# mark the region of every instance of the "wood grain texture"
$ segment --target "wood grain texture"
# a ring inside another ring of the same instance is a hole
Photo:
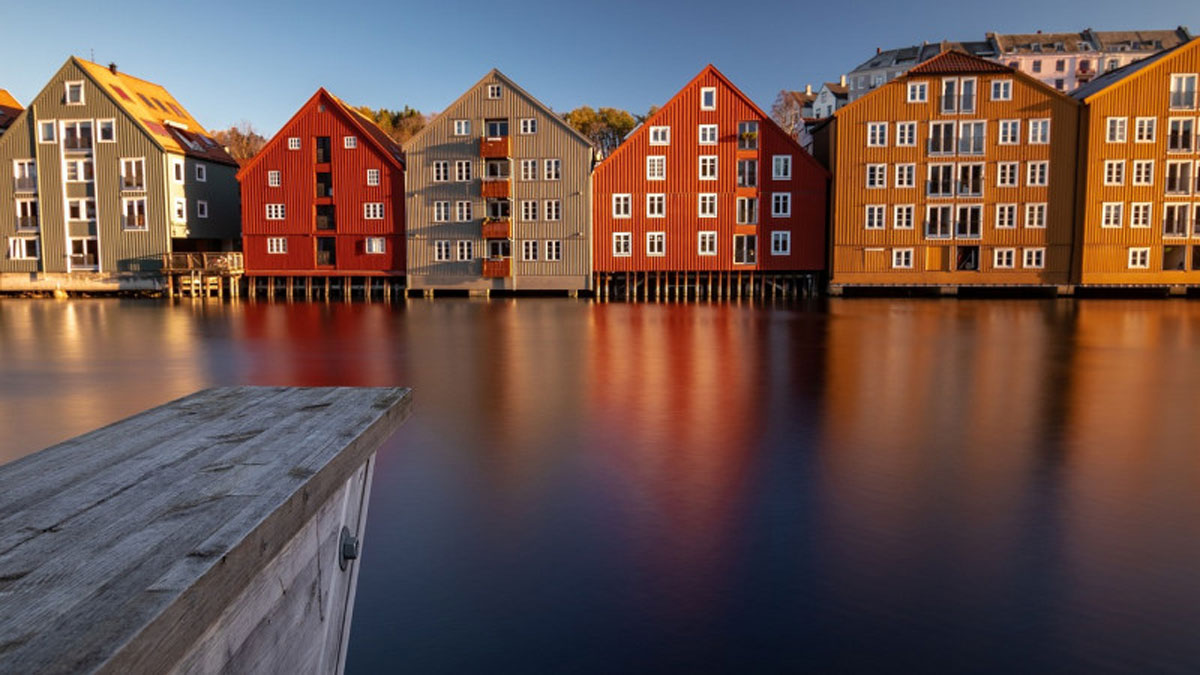
[[[344,506],[368,472],[368,458],[410,414],[411,390],[398,388],[292,388],[242,387],[208,389],[70,440],[0,468],[0,652],[1,672],[162,672],[174,668],[278,557],[313,522],[327,522],[331,512],[359,533],[365,513]],[[323,575],[342,574],[334,559],[321,562]],[[337,533],[312,530],[308,537],[336,539]]]

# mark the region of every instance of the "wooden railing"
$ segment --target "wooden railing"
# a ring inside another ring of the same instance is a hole
[[[178,272],[197,271],[227,273],[242,273],[244,269],[244,258],[242,252],[220,252],[202,253],[195,252],[191,253],[172,253],[163,255],[163,272]]]
[[[506,278],[511,276],[511,259],[505,257],[504,259],[492,260],[484,259],[482,262],[482,278]]]
[[[509,146],[510,139],[507,135],[503,137],[480,137],[480,156],[484,158],[505,158],[510,155]]]
[[[511,221],[507,218],[502,219],[488,219],[483,222],[481,230],[481,234],[484,239],[506,239],[511,238]]]
[[[510,185],[508,177],[499,178],[495,177],[485,177],[482,181],[481,193],[483,198],[498,198],[503,199],[510,197]]]

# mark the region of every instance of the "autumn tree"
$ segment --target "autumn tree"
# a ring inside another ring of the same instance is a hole
[[[793,92],[781,90],[775,100],[770,112],[770,117],[795,139],[799,139],[803,125],[802,105]]]
[[[406,106],[402,110],[372,109],[367,106],[359,106],[356,110],[375,123],[391,138],[398,144],[402,144],[419,132],[427,124],[426,116],[419,111]]]
[[[643,123],[657,112],[660,108],[656,105],[651,105],[647,111],[644,115],[637,115],[637,121],[639,125]]]
[[[258,132],[249,121],[242,121],[226,129],[212,132],[213,138],[228,150],[231,156],[241,164],[255,156],[266,143],[267,139]]]
[[[626,135],[639,123],[628,111],[606,107],[595,110],[589,106],[582,106],[567,113],[563,117],[566,122],[593,142],[604,156],[611,154],[621,143]]]

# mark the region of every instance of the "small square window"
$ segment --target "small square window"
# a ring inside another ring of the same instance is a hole
[[[344,136],[344,149],[353,149],[357,148],[357,136]]]
[[[44,143],[54,143],[56,140],[56,125],[54,121],[41,121],[39,124],[39,142]]]
[[[100,142],[115,142],[115,120],[99,120],[97,123],[97,140]]]
[[[666,126],[654,126],[650,128],[650,139],[649,144],[653,146],[665,146],[670,144],[670,127]]]
[[[520,120],[519,126],[520,132],[523,136],[537,133],[537,122],[536,118],[525,118]]]
[[[380,170],[376,169],[368,169],[366,177],[368,186],[378,186],[380,183]]]
[[[298,137],[288,137],[288,150],[301,150],[301,139]]]
[[[499,99],[501,96],[501,85],[497,84],[488,84],[487,87],[487,98],[492,99]]]
[[[716,110],[716,87],[701,87],[701,104],[700,106],[702,110]]]
[[[384,237],[368,237],[365,241],[365,252],[368,254],[384,254],[386,251],[386,243]]]
[[[466,136],[470,134],[470,120],[463,119],[453,120],[453,132],[455,136]]]
[[[67,105],[84,105],[84,93],[82,80],[75,82],[65,82],[65,95],[64,100]]]

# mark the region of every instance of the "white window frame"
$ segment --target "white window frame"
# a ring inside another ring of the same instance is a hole
[[[1134,202],[1130,204],[1130,227],[1137,229],[1147,229],[1152,227],[1153,221],[1153,202]]]
[[[286,237],[269,237],[267,240],[267,253],[270,255],[285,254],[288,252],[287,239]]]
[[[1028,131],[1028,143],[1032,145],[1040,145],[1049,144],[1051,136],[1050,122],[1050,118],[1040,118],[1038,119],[1031,119],[1027,125]]]
[[[718,232],[714,231],[699,231],[697,234],[697,255],[702,256],[717,256],[717,248]]]
[[[645,177],[647,181],[662,181],[666,180],[666,155],[647,155],[645,165]]]
[[[910,230],[914,229],[915,217],[915,204],[900,204],[893,206],[892,228],[895,230]],[[902,213],[907,214],[905,218],[900,217]]]
[[[450,222],[451,212],[450,200],[438,200],[433,202],[433,222]]]
[[[698,124],[698,145],[717,145],[719,141],[719,133],[717,124]]]
[[[197,162],[194,166],[194,175],[196,182],[202,183],[207,181],[207,167],[205,164]]]
[[[1048,185],[1049,177],[1049,162],[1044,160],[1027,162],[1026,167],[1026,186],[1031,187],[1044,187]],[[1035,182],[1034,177],[1040,179]],[[1040,168],[1040,172],[1036,170]]]
[[[465,239],[456,240],[455,251],[455,257],[458,262],[469,262],[475,260],[474,251],[474,240]]]
[[[1114,144],[1125,143],[1128,139],[1128,118],[1121,116],[1110,116],[1106,118],[1105,130],[1106,128],[1106,144]]]
[[[772,207],[771,218],[790,218],[792,214],[791,205],[791,201],[792,194],[789,192],[776,192],[772,194]]]
[[[716,110],[717,106],[716,87],[701,87],[700,92],[700,109],[704,111],[709,111]],[[705,100],[711,96],[711,104],[706,105]]]
[[[265,219],[269,221],[282,221],[286,219],[286,204],[280,203],[267,203],[265,206]]]
[[[698,218],[714,218],[718,217],[718,197],[717,193],[699,193],[697,197],[697,210]],[[711,209],[706,207],[711,206]]]
[[[197,215],[196,213],[198,219],[207,219],[209,214],[208,207],[208,202],[204,200],[197,200],[196,204],[197,208]]]
[[[1048,208],[1046,202],[1039,202],[1035,203],[1025,203],[1023,226],[1029,229],[1045,229],[1048,216],[1047,212]],[[1037,222],[1030,222],[1036,220],[1030,217],[1035,213],[1038,214]]]
[[[187,210],[187,199],[184,197],[177,197],[173,199],[172,221],[176,223],[188,223]]]
[[[473,180],[473,164],[472,160],[455,160],[454,169],[454,182],[469,182]]]
[[[343,137],[344,149],[356,149],[358,146],[357,141],[357,137],[352,135],[348,135]]]
[[[916,187],[915,180],[916,173],[915,172],[916,165],[912,163],[895,164],[894,181],[894,187],[898,189],[907,189]],[[907,177],[907,181],[901,180]]]
[[[386,254],[386,239],[383,237],[366,237],[364,241],[364,253],[370,255],[377,255]]]
[[[290,151],[296,151],[301,150],[301,139],[298,137],[288,137],[287,148]]]
[[[531,262],[538,261],[539,257],[539,244],[538,240],[531,239],[522,241],[522,261],[527,262]]]
[[[665,241],[666,235],[665,231],[654,231],[646,233],[646,257],[665,257],[666,253],[665,248]]]
[[[451,244],[451,240],[434,240],[434,262],[450,262],[453,258],[453,248]]]
[[[718,180],[719,162],[717,155],[700,155],[698,159],[698,179],[704,181],[714,181]],[[706,164],[711,164],[711,172],[707,174],[705,170]]]
[[[544,220],[548,222],[556,222],[562,220],[562,215],[561,200],[555,199],[545,200],[543,204]]]
[[[914,248],[895,248],[891,250],[892,256],[891,265],[892,269],[904,269],[908,270],[914,268]]]
[[[521,218],[522,222],[534,222],[539,220],[539,205],[537,200],[521,200],[520,207]]]
[[[1000,203],[995,206],[994,229],[1016,229],[1017,225],[1017,204],[1013,203]],[[1001,216],[1006,213],[1010,216],[1006,222]]]
[[[999,119],[997,145],[1018,145],[1020,142],[1020,119]]]
[[[1107,186],[1123,186],[1125,183],[1125,160],[1104,160],[1103,184]]]
[[[470,136],[471,120],[469,119],[453,119],[453,125],[452,132],[454,136]]]
[[[367,186],[379,186],[381,179],[381,171],[378,169],[366,169],[366,182]]]
[[[869,230],[886,230],[886,205],[882,204],[868,204],[864,206],[864,229]]]
[[[56,143],[58,137],[56,120],[38,120],[38,140],[39,144],[52,144]],[[47,129],[49,132],[49,138],[46,137]]]
[[[1124,223],[1124,202],[1103,202],[1101,205],[1101,227],[1105,229],[1118,229],[1123,227]]]
[[[457,200],[455,203],[455,209],[454,213],[455,217],[455,222],[469,222],[473,220],[473,203],[469,200]]]
[[[282,179],[281,171],[277,170],[267,170],[267,182],[269,188],[276,188],[281,187]]]
[[[363,216],[364,220],[383,220],[385,217],[385,210],[384,203],[380,202],[365,202],[363,205]]]
[[[867,122],[867,147],[887,147],[888,143],[888,122]]]
[[[174,184],[183,184],[185,181],[185,165],[182,159],[173,159],[171,161],[171,179]]]
[[[149,225],[147,210],[147,198],[144,196],[136,197],[125,197],[121,199],[121,227],[122,231],[128,231],[137,232],[148,231]],[[142,206],[143,225],[139,227],[133,226],[128,225],[129,203],[141,202]]]
[[[86,100],[85,89],[83,80],[64,81],[64,105],[71,106],[82,106],[86,105]],[[79,101],[71,101],[71,89],[76,86],[78,87]]]
[[[772,180],[790,180],[792,177],[792,155],[773,155],[772,160]]]
[[[928,81],[908,82],[906,103],[928,103]]]
[[[95,140],[99,143],[116,143],[116,130],[115,119],[109,118],[107,119],[100,119],[96,120]],[[106,126],[111,133],[109,138],[105,139],[103,132]]]
[[[990,100],[995,101],[1012,101],[1012,91],[1013,81],[1010,79],[995,79],[991,81],[990,94]]]
[[[993,251],[993,269],[1016,269],[1016,248],[995,248]]]
[[[522,159],[520,165],[520,180],[524,182],[538,181],[538,159]]]
[[[632,232],[614,232],[612,242],[612,253],[613,257],[631,257],[632,253]]]
[[[1130,247],[1127,253],[1127,269],[1149,269],[1150,265],[1150,248],[1146,247]]]
[[[654,146],[670,146],[670,126],[651,126],[649,129],[649,145]]]
[[[493,84],[487,84],[487,98],[493,100],[500,99],[502,94],[502,88],[500,84]]]
[[[537,133],[537,118],[521,118],[519,121],[519,134],[524,135],[532,135]]]
[[[1020,183],[1020,162],[997,162],[997,187],[1019,187]],[[1006,173],[1008,173],[1010,181],[1004,182]]]
[[[1045,248],[1037,247],[1032,248],[1027,248],[1023,249],[1022,267],[1029,269],[1044,269],[1045,265]],[[1030,259],[1036,257],[1036,261]]]
[[[1131,177],[1131,184],[1135,186],[1152,186],[1154,182],[1155,161],[1152,159],[1139,159],[1133,161]],[[1148,171],[1144,171],[1138,170],[1143,167],[1148,167]]]
[[[561,180],[561,159],[555,158],[543,159],[543,180],[548,181],[556,181]]]
[[[15,261],[40,260],[40,237],[34,236],[10,236],[8,239],[8,252],[9,258]],[[27,242],[33,242],[34,252],[32,256],[28,254]]]
[[[632,195],[628,193],[619,193],[611,195],[611,214],[614,219],[626,219],[631,218],[631,210]]]
[[[663,193],[649,193],[646,195],[645,208],[645,214],[647,218],[666,218],[666,195]]]
[[[1157,117],[1135,117],[1135,143],[1152,143],[1156,142],[1157,134]],[[1147,131],[1149,133],[1142,133]]]
[[[903,121],[896,123],[896,130],[895,147],[916,147],[917,125],[916,121]]]
[[[887,163],[868,163],[866,166],[865,188],[870,189],[883,189],[887,187]]]

